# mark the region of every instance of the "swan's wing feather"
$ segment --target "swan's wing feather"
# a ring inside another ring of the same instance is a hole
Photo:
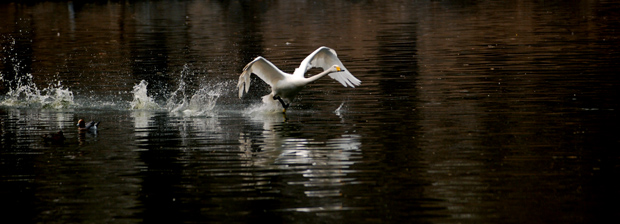
[[[239,98],[242,98],[244,91],[246,94],[249,90],[250,84],[250,78],[251,74],[255,74],[265,82],[273,87],[278,81],[284,79],[285,73],[279,69],[269,61],[264,58],[259,56],[245,66],[242,73],[239,78],[239,81],[237,85],[239,89]]]
[[[331,78],[336,80],[346,87],[354,87],[360,85],[362,82],[350,73],[339,59],[335,50],[327,47],[320,47],[312,53],[305,58],[300,65],[297,71],[296,75],[300,74],[303,76],[309,69],[314,68],[321,68],[324,70],[330,69],[329,68],[334,65],[338,65],[344,71],[331,73],[329,75]],[[299,72],[303,70],[303,73]]]

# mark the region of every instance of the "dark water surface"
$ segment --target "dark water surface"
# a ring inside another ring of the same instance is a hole
[[[620,133],[618,129],[620,53],[620,5],[617,1],[443,1],[93,1],[29,1],[0,4],[1,103],[0,110],[0,217],[25,223],[76,223],[205,222],[224,223],[269,221],[282,223],[608,223],[619,219]],[[347,68],[363,82],[358,88],[345,88],[327,77],[304,88],[285,116],[263,110],[260,97],[270,91],[258,78],[247,97],[237,98],[236,82],[244,65],[260,54],[290,73],[301,60],[320,45],[334,48]],[[102,121],[96,133],[79,132],[74,124],[80,119]],[[63,130],[65,142],[47,142],[40,136]]]

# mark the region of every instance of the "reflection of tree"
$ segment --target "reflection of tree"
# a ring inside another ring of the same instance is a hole
[[[134,122],[138,136],[139,148],[143,149],[140,154],[140,160],[143,161],[145,168],[142,173],[143,180],[141,183],[142,190],[139,198],[144,204],[143,216],[145,221],[155,220],[167,222],[167,221],[174,222],[169,218],[180,217],[180,212],[174,201],[176,191],[174,187],[179,185],[181,180],[183,170],[182,165],[176,162],[178,158],[181,158],[183,152],[179,150],[181,144],[177,137],[179,134],[177,130],[169,126],[173,122],[164,114],[133,113],[134,118]],[[143,127],[145,120],[148,120],[148,130]]]

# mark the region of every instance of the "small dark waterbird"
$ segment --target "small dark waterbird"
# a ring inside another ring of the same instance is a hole
[[[63,133],[63,131],[59,131],[55,133],[46,134],[42,135],[42,137],[45,142],[57,144],[63,144],[66,139]]]
[[[355,77],[347,70],[337,56],[336,51],[327,47],[320,47],[304,59],[298,68],[296,68],[293,74],[286,73],[277,68],[276,66],[266,59],[260,56],[256,58],[245,66],[241,75],[237,86],[239,90],[239,99],[246,93],[247,93],[250,87],[250,78],[251,74],[255,74],[265,82],[270,85],[272,92],[263,97],[263,101],[271,100],[277,100],[281,103],[284,113],[296,95],[308,84],[315,81],[324,76],[327,75],[336,80],[346,87],[354,87],[360,85],[361,81]],[[304,76],[311,68],[322,68],[323,72],[307,78]]]

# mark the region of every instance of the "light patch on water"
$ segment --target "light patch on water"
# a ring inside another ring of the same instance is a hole
[[[151,120],[154,115],[155,117],[155,112],[147,110],[135,110],[131,112],[131,117],[133,117],[134,123],[135,132],[134,133],[137,138],[137,141],[147,141],[145,138],[149,136],[148,128],[150,127],[149,123]]]

